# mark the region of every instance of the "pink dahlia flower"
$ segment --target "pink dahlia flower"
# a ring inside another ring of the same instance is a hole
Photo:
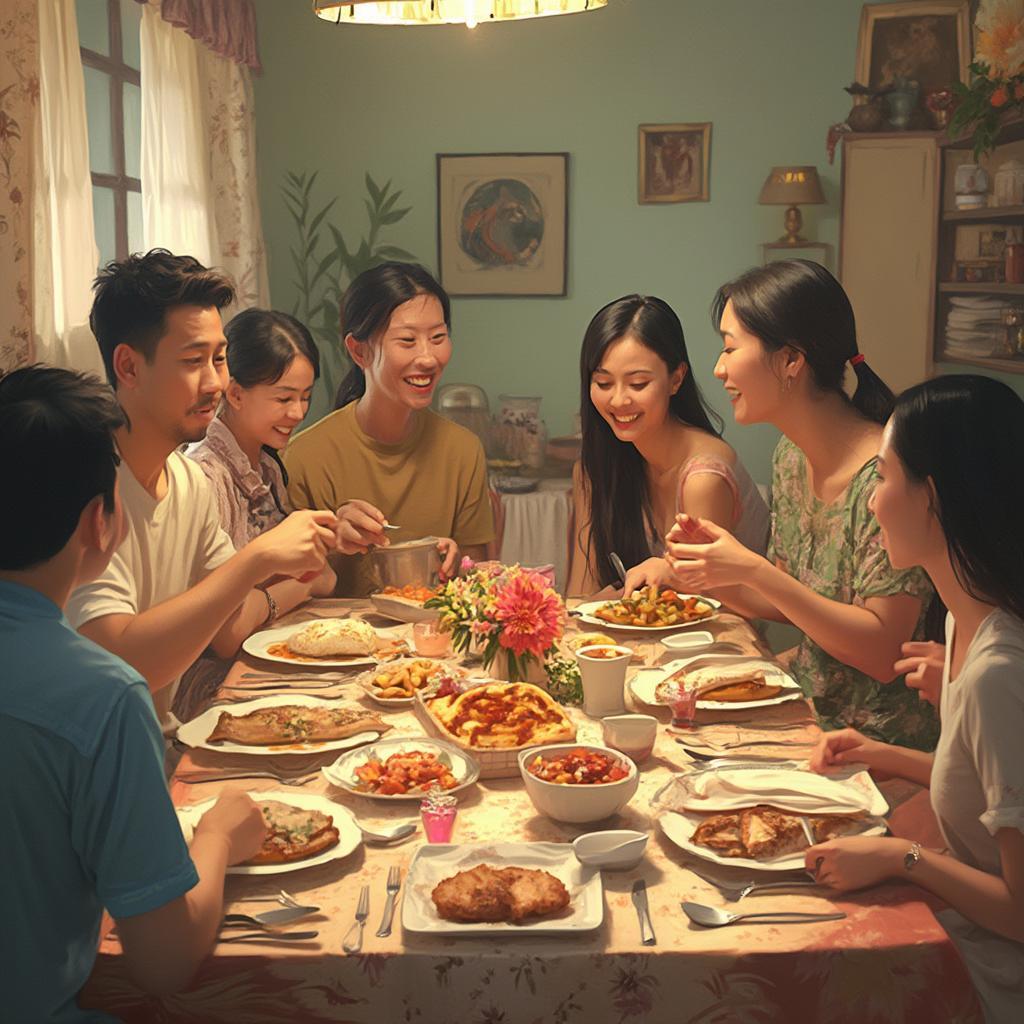
[[[540,574],[526,572],[513,576],[502,589],[497,599],[496,618],[501,628],[499,642],[502,647],[509,649],[517,656],[529,654],[539,657],[561,636],[563,625],[563,605],[557,594],[547,586],[546,580]]]

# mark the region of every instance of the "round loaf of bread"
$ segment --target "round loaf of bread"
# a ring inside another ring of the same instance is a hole
[[[287,646],[293,653],[306,656],[318,657],[371,654],[376,648],[376,634],[371,626],[358,619],[347,619],[325,618],[311,622],[287,639]]]

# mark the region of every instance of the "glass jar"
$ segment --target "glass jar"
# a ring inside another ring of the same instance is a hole
[[[1024,205],[1024,164],[1020,160],[1010,159],[1001,164],[994,174],[993,187],[996,206],[1007,206]]]

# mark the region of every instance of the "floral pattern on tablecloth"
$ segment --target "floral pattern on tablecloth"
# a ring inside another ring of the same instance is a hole
[[[190,991],[158,1000],[139,993],[125,978],[116,940],[104,940],[97,965],[81,1002],[140,1024],[251,1024],[291,1020],[305,1024],[654,1024],[858,1024],[870,1018],[873,1024],[931,1024],[935,1021],[980,1024],[982,1019],[964,965],[934,917],[938,902],[912,885],[889,885],[837,901],[814,895],[756,896],[767,909],[821,910],[838,904],[848,919],[820,924],[744,925],[706,931],[689,924],[678,906],[682,899],[721,903],[717,889],[687,869],[694,862],[661,833],[651,808],[653,797],[672,775],[691,763],[672,735],[661,729],[653,756],[643,764],[639,792],[618,817],[597,827],[638,828],[652,835],[639,868],[604,875],[605,920],[597,930],[573,935],[491,938],[404,934],[400,903],[390,938],[375,937],[389,865],[397,862],[406,871],[417,843],[388,848],[360,848],[344,859],[282,876],[227,878],[225,893],[234,910],[267,909],[244,899],[285,889],[321,907],[322,914],[301,924],[319,930],[319,938],[301,949],[281,944],[261,947],[221,945],[205,963]],[[461,793],[455,842],[568,841],[590,828],[561,824],[536,813],[518,779],[487,779]],[[372,827],[415,814],[415,804],[376,801],[333,790],[321,776],[303,789],[327,793]],[[922,793],[904,783],[883,785],[895,833],[927,836],[919,817],[930,812]],[[343,956],[341,948],[362,884],[370,885],[371,903],[362,956]],[[642,948],[630,892],[633,879],[645,877],[658,945]],[[735,616],[725,615],[708,625],[717,636],[756,651],[754,633]],[[808,704],[798,701],[768,709],[772,720],[806,723],[807,750],[817,734]],[[720,741],[736,736],[728,714],[697,712],[702,734]],[[423,728],[410,710],[387,712],[393,735],[420,735]],[[172,784],[174,802],[200,801],[216,792],[216,786]],[[672,658],[657,642],[633,642],[640,666]],[[570,708],[582,742],[600,741],[601,724]],[[730,882],[746,876],[704,863],[699,869]],[[207,762],[210,751],[186,752],[180,768]],[[346,699],[363,700],[355,682],[330,690]],[[266,666],[245,659],[234,667],[229,682],[237,682],[243,670]],[[323,604],[324,614],[340,614],[337,601]],[[668,721],[665,710],[636,707]],[[259,762],[282,767],[283,755]],[[309,758],[297,758],[294,770],[306,769]],[[251,789],[266,789],[266,780],[252,780]]]

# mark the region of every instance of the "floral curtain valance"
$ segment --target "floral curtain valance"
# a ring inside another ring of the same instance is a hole
[[[246,66],[256,72],[261,71],[257,44],[256,17],[253,0],[158,0],[163,19],[176,27],[182,28],[187,34],[219,55]]]

